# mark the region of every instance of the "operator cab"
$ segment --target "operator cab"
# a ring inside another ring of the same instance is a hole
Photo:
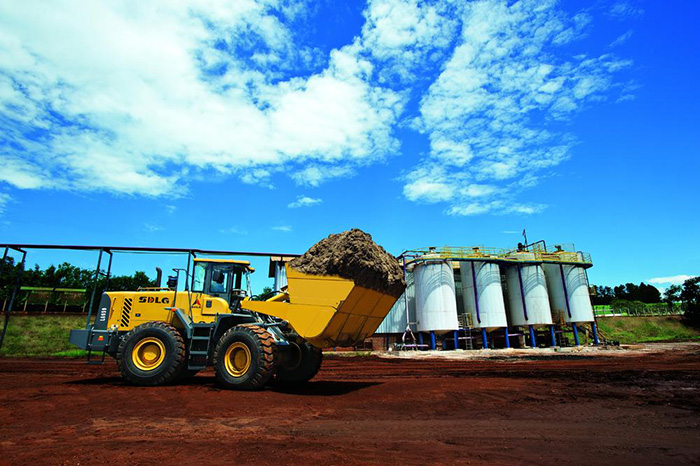
[[[204,293],[208,295],[225,299],[229,304],[232,307],[245,298],[248,294],[248,274],[254,271],[248,261],[242,261],[226,259],[216,259],[194,258],[194,271],[192,281],[192,291]]]

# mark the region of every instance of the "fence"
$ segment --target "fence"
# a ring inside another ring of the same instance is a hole
[[[74,313],[78,312],[82,313],[86,312],[86,289],[81,289],[38,287],[21,287],[14,307],[15,311],[31,313],[66,312]],[[2,304],[3,313],[9,304],[9,298],[5,298]]]
[[[683,315],[684,311],[681,303],[645,303],[637,301],[616,301],[609,305],[599,305],[593,306],[596,317],[642,316]]]

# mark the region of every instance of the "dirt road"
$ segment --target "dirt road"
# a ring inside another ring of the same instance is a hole
[[[327,358],[319,377],[303,389],[291,390],[273,388],[260,392],[237,392],[218,390],[212,372],[202,373],[186,385],[152,388],[130,387],[121,382],[113,360],[102,366],[87,366],[83,361],[0,359],[0,464],[314,464],[318,466],[357,464],[524,464],[581,465],[700,464],[700,345],[687,345],[680,349],[657,352],[628,352],[613,356],[572,355],[565,357],[473,359],[463,361],[432,359]]]

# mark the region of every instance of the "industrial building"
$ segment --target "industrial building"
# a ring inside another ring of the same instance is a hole
[[[406,274],[407,288],[374,335],[381,337],[385,348],[448,349],[474,349],[580,345],[579,331],[585,331],[597,345],[598,339],[586,270],[592,266],[590,255],[575,250],[573,246],[556,245],[553,251],[548,250],[544,240],[528,245],[519,245],[515,250],[502,250],[480,246],[464,248],[446,247],[407,251],[400,256]]]

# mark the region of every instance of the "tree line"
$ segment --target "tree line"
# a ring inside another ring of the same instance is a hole
[[[593,286],[592,305],[608,305],[623,301],[632,302],[639,302],[647,304],[664,303],[671,305],[675,303],[681,303],[686,323],[695,326],[700,326],[700,277],[694,277],[687,280],[681,285],[671,285],[664,291],[663,295],[653,286],[642,283],[638,285],[630,283],[613,287],[605,286]]]
[[[592,304],[597,305],[610,305],[614,300],[637,301],[649,304],[662,302],[662,295],[656,287],[642,283],[638,285],[632,283],[628,283],[613,287],[607,286],[601,286],[593,285],[594,293],[592,297]]]
[[[37,263],[33,268],[21,268],[19,263],[15,262],[13,258],[7,257],[0,265],[0,300],[9,299],[19,276],[19,282],[21,286],[56,288],[84,289],[91,292],[96,282],[98,294],[106,288],[112,291],[133,291],[141,287],[151,287],[156,286],[155,280],[151,280],[143,271],[137,271],[132,275],[126,275],[110,276],[108,285],[105,277],[102,273],[95,283],[95,269],[85,269],[65,262],[57,266],[52,265],[42,270]]]

